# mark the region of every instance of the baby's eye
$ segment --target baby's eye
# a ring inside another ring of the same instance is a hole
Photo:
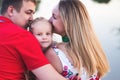
[[[47,33],[46,35],[51,35],[51,33]]]
[[[39,33],[41,34],[36,34],[40,36],[43,34]]]

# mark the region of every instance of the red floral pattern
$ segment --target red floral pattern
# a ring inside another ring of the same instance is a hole
[[[68,66],[64,66],[63,71],[61,74],[66,78],[68,78],[70,80],[83,80],[78,76],[78,72],[75,76],[73,73],[74,72],[71,72],[68,68]],[[93,75],[87,80],[100,80],[98,76],[94,75]]]

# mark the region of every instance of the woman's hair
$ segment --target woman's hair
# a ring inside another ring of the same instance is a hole
[[[93,73],[98,72],[98,76],[101,77],[105,75],[109,70],[109,65],[107,59],[103,50],[97,38],[93,29],[92,30],[92,25],[87,11],[83,3],[82,3],[78,0],[60,0],[59,5],[59,10],[61,18],[65,28],[66,34],[68,37],[70,41],[68,46],[66,46],[68,53],[69,51],[69,55],[73,60],[73,65],[79,70],[81,70],[82,67],[84,67],[88,73],[88,74],[90,77]]]
[[[4,14],[7,10],[9,6],[12,6],[19,12],[21,8],[22,7],[23,1],[30,1],[34,3],[36,6],[36,0],[6,0],[2,0],[1,13],[2,14]]]

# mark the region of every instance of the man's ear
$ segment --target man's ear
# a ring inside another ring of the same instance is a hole
[[[14,7],[13,6],[9,6],[7,10],[8,16],[11,17],[12,16],[14,11]]]

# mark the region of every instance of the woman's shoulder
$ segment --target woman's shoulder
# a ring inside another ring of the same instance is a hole
[[[49,49],[47,49],[46,53],[45,51],[45,56],[56,56],[55,52],[51,46]]]

